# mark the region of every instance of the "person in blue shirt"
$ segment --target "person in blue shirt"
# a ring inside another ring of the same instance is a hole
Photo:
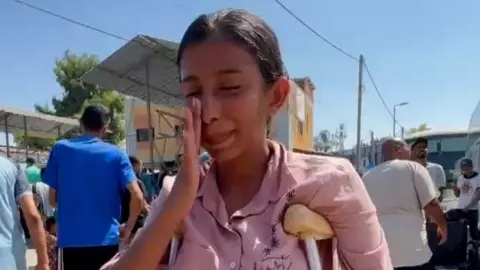
[[[128,239],[143,206],[143,196],[138,184],[136,175],[126,153],[116,146],[101,140],[107,128],[109,121],[109,112],[101,105],[91,105],[86,107],[80,119],[83,134],[73,139],[59,141],[52,148],[43,179],[50,188],[49,192],[50,204],[58,210],[57,228],[58,232],[57,239],[61,256],[60,261],[63,265],[63,269],[73,270],[77,269],[88,270],[98,269],[112,257],[118,250],[120,241]],[[120,225],[121,211],[121,192],[126,188],[131,194],[130,207],[130,214],[126,223]]]

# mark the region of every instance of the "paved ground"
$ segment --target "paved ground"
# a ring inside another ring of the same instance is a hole
[[[27,263],[29,270],[34,270],[37,262],[37,257],[34,249],[29,248],[26,255],[27,259]]]

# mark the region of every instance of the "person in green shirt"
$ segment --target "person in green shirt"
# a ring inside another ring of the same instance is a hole
[[[26,163],[27,165],[25,171],[26,174],[29,182],[31,184],[33,184],[37,182],[41,182],[41,170],[36,164],[36,160],[33,158],[29,157],[26,159]]]

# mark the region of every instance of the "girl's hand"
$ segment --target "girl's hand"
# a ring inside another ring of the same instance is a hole
[[[166,204],[172,203],[175,208],[179,211],[184,211],[185,216],[189,212],[194,202],[199,184],[200,176],[199,151],[201,142],[201,105],[199,100],[195,98],[188,99],[187,107],[184,108],[184,121],[183,140],[184,150],[183,159],[181,163],[180,169],[173,187]]]

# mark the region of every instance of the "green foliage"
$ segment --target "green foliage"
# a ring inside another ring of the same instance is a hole
[[[329,130],[321,130],[318,135],[314,137],[314,147],[315,151],[319,152],[328,153],[333,151],[337,151],[343,149],[343,144],[347,137],[346,128],[344,124],[340,124],[335,133],[332,134]]]
[[[427,131],[431,129],[426,125],[428,124],[424,123],[422,124],[417,127],[410,128],[407,132],[408,134],[412,134],[424,131]]]
[[[14,137],[15,142],[16,142],[18,147],[20,147],[25,148],[28,144],[28,148],[31,149],[39,150],[44,151],[48,150],[53,145],[55,141],[54,139],[43,138],[31,137],[27,137],[25,140],[24,134],[15,134]]]
[[[56,80],[63,89],[62,97],[53,97],[51,100],[51,105],[47,104],[40,105],[35,103],[34,107],[37,112],[47,114],[63,117],[79,118],[86,106],[90,104],[102,104],[110,110],[112,120],[109,126],[110,133],[104,139],[116,145],[124,139],[124,114],[124,97],[115,91],[108,89],[102,89],[95,85],[82,82],[80,79],[84,74],[96,66],[99,62],[96,56],[88,54],[78,55],[67,50],[62,57],[55,61],[55,66],[53,70]],[[20,145],[28,144],[29,148],[48,149],[55,141],[39,138],[29,138],[26,142],[22,135],[17,135],[14,140]],[[73,130],[64,135],[64,138],[70,138],[79,134],[81,130]]]

